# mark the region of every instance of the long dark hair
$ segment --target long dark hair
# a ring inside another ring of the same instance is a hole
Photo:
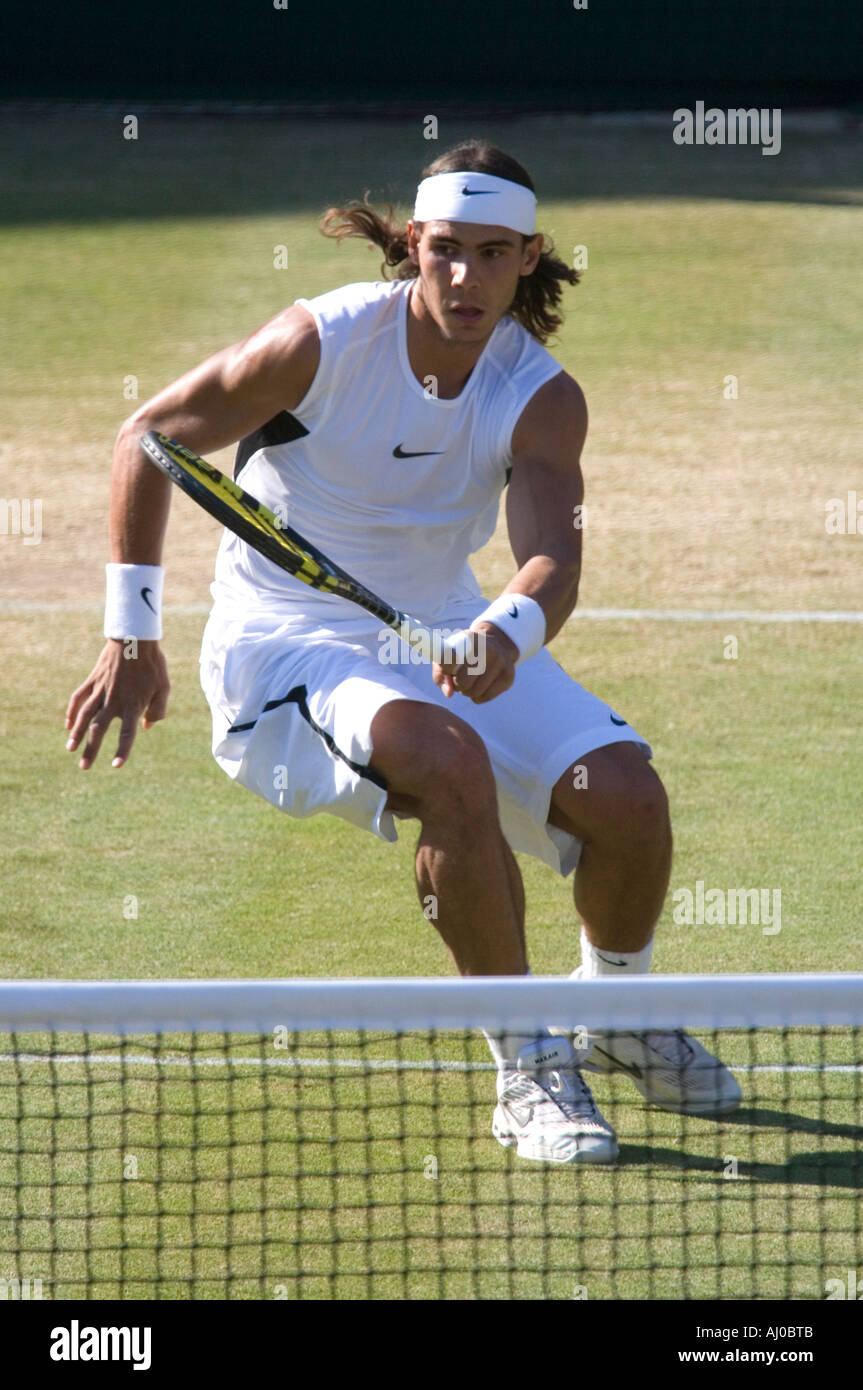
[[[562,315],[558,312],[563,284],[576,285],[580,274],[556,256],[553,244],[543,235],[542,249],[537,266],[529,276],[521,276],[509,313],[533,336],[543,344],[562,324]],[[395,221],[392,206],[378,212],[365,197],[362,201],[355,201],[342,208],[330,208],[320,223],[322,233],[339,241],[352,237],[360,237],[378,246],[384,254],[381,270],[385,276],[388,268],[394,267],[397,279],[409,279],[418,276],[418,266],[409,259],[407,229]],[[517,160],[485,140],[469,140],[442,154],[422,171],[423,178],[446,172],[478,172],[504,178],[535,191],[530,175]],[[531,238],[524,236],[523,245]]]

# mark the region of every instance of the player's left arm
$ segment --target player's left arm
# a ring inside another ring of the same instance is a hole
[[[545,616],[547,642],[558,632],[576,605],[581,565],[581,519],[584,490],[580,459],[587,431],[587,407],[581,388],[567,373],[561,372],[536,393],[521,414],[512,436],[512,468],[506,507],[509,538],[518,571],[502,592],[523,595],[539,604]],[[494,698],[513,685],[518,649],[516,643],[491,622],[473,623],[472,630],[486,632],[484,672],[472,676],[463,668],[454,687],[479,704]]]
[[[576,606],[581,566],[584,485],[580,462],[588,425],[587,407],[581,388],[566,372],[561,372],[537,392],[523,412],[512,437],[513,468],[508,491],[506,513],[511,546],[519,570],[503,591],[526,595],[540,604],[546,616],[546,642],[555,636]]]

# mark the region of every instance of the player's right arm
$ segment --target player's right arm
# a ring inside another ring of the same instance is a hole
[[[319,365],[320,347],[316,324],[307,310],[293,305],[241,342],[219,352],[169,386],[139,408],[121,427],[114,450],[109,521],[111,562],[160,565],[172,490],[170,481],[148,461],[139,446],[140,435],[153,428],[203,454],[223,448],[253,432],[284,409],[296,409],[309,390]],[[121,730],[113,766],[121,766],[129,756],[140,718],[145,728],[165,717],[169,685],[165,660],[157,641],[138,640],[136,660],[125,660],[123,640],[108,639],[90,676],[71,696],[66,714],[67,750],[75,752],[86,737],[79,764],[85,771],[95,760],[108,725],[119,717]]]

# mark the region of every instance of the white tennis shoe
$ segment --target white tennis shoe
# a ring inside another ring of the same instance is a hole
[[[580,1064],[587,1070],[602,1073],[622,1072],[629,1075],[645,1100],[661,1108],[681,1113],[702,1114],[721,1114],[737,1108],[742,1100],[741,1087],[725,1065],[684,1031],[602,1032],[589,1035],[592,1046],[587,1059]]]
[[[618,1157],[618,1147],[614,1131],[600,1113],[578,1068],[576,1053],[567,1037],[549,1036],[520,1050],[515,1066],[498,1071],[498,1101],[493,1120],[493,1135],[504,1147],[515,1147],[519,1157],[553,1163],[609,1163]]]

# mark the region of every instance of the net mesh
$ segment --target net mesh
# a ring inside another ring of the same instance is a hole
[[[677,1113],[646,1105],[630,1075],[586,1075],[598,1105],[617,1133],[621,1156],[611,1165],[543,1164],[521,1158],[492,1136],[496,1069],[479,1027],[428,1027],[429,1011],[411,1028],[409,994],[394,1028],[339,1026],[338,1007],[325,1008],[318,1026],[294,1026],[290,1002],[276,1007],[267,1026],[249,1032],[232,1026],[164,1031],[117,1003],[117,1026],[70,1027],[12,1026],[0,992],[0,1105],[0,1292],[8,1297],[168,1299],[492,1299],[816,1299],[863,1264],[862,1027],[857,1021],[819,1023],[729,1023],[691,1031],[732,1069],[744,1093],[740,1108],[719,1118]],[[500,1023],[500,1014],[478,1010],[478,1019]],[[573,1017],[585,1014],[583,984]]]

